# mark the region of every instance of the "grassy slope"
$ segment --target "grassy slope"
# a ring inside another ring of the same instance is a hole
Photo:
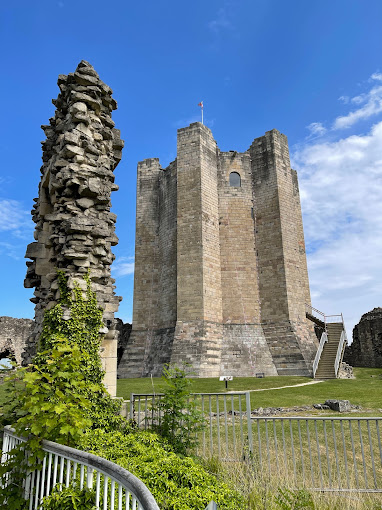
[[[354,368],[356,379],[350,380],[330,380],[312,385],[293,388],[255,392],[251,393],[252,408],[265,407],[288,407],[302,405],[311,405],[315,403],[321,403],[330,398],[347,399],[353,404],[372,409],[377,416],[381,415],[382,401],[382,369],[376,369]],[[308,377],[268,377],[263,379],[249,378],[236,378],[228,384],[228,391],[241,391],[292,385],[312,381]],[[118,379],[117,389],[118,395],[126,399],[130,399],[130,393],[152,393],[152,383],[150,378],[143,378],[139,379]],[[217,378],[193,380],[192,392],[225,392],[225,382],[219,382]],[[156,392],[160,392],[162,383],[160,378],[153,378],[154,387]]]

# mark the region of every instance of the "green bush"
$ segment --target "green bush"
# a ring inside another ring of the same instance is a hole
[[[236,510],[245,508],[244,500],[240,494],[230,488],[203,469],[203,467],[190,457],[180,457],[174,453],[170,444],[152,432],[138,431],[125,434],[120,432],[108,433],[103,430],[88,430],[81,439],[79,448],[103,457],[124,467],[144,482],[155,498],[161,510],[203,510],[211,500],[217,501],[220,510]]]
[[[95,501],[95,495],[94,491],[87,489],[81,489],[71,486],[67,487],[63,487],[57,484],[50,495],[43,498],[41,508],[41,510],[96,510]]]

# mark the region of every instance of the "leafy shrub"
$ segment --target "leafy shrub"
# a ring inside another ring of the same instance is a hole
[[[160,417],[160,425],[152,427],[171,444],[176,452],[184,455],[197,445],[197,434],[205,425],[204,419],[202,414],[196,407],[195,403],[190,398],[191,393],[190,388],[192,383],[191,379],[186,377],[186,370],[178,367],[168,365],[164,367],[162,378],[166,384],[163,390],[163,395],[157,403],[155,407],[156,412]]]
[[[244,509],[245,505],[242,496],[204,470],[201,465],[189,457],[180,457],[174,453],[170,444],[155,433],[146,431],[138,431],[125,434],[120,432],[108,433],[103,430],[88,430],[79,442],[81,449],[103,457],[127,469],[144,482],[152,493],[161,510],[197,510],[204,509],[211,500],[217,501],[220,510],[233,510]]]
[[[59,485],[56,485],[49,496],[43,497],[41,510],[96,510],[95,501],[95,495],[94,491],[87,489],[81,489],[71,486],[67,487],[63,487]]]

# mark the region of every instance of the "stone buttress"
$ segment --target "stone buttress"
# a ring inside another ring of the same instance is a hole
[[[105,383],[112,396],[116,391],[117,343],[114,314],[118,309],[120,298],[114,294],[115,284],[109,273],[114,256],[110,248],[119,242],[115,234],[116,215],[111,212],[111,192],[117,190],[113,172],[121,159],[123,143],[111,117],[111,112],[117,108],[111,89],[101,81],[93,67],[87,61],[81,61],[74,73],[59,76],[58,83],[60,94],[53,103],[56,107],[55,115],[48,125],[42,126],[47,139],[43,142],[43,161],[39,191],[32,213],[35,224],[35,241],[28,246],[26,255],[29,259],[25,287],[34,287],[35,322],[24,361],[29,361],[35,352],[41,331],[44,311],[54,306],[59,298],[57,269],[63,270],[67,276],[69,287],[73,289],[75,280],[85,289],[84,274],[90,271],[91,284],[103,313],[105,326],[101,354],[105,374]]]

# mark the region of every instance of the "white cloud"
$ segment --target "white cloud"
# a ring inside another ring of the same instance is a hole
[[[345,104],[348,104],[350,100],[349,96],[343,96],[343,95],[339,97],[338,100],[339,100]]]
[[[371,75],[371,80],[375,80],[382,81],[382,73],[380,73],[376,72]]]
[[[134,257],[120,257],[113,263],[112,267],[112,271],[114,275],[114,276],[121,277],[133,274],[134,272]]]
[[[336,141],[326,142],[306,142],[305,146],[300,146],[292,155],[294,167],[298,169],[304,222],[313,305],[322,309],[327,314],[343,312],[348,326],[348,336],[351,337],[351,330],[362,314],[376,306],[381,306],[382,294],[382,274],[380,261],[382,250],[382,122],[378,122],[366,135],[353,135]]]
[[[8,232],[17,237],[24,238],[29,234],[31,227],[30,212],[23,209],[23,207],[18,201],[7,199],[0,199],[0,232]]]
[[[326,129],[321,122],[313,122],[307,126],[307,128],[311,133],[311,135],[317,135],[319,136],[325,134],[327,130]]]
[[[346,104],[351,103],[357,105],[363,105],[359,108],[352,111],[346,115],[337,117],[332,125],[334,130],[350,128],[358,121],[367,119],[382,112],[382,85],[374,85],[369,91],[360,94],[351,98],[347,96],[342,96],[338,99],[342,100]],[[370,78],[371,81],[382,81],[382,73],[373,73]]]
[[[211,21],[208,24],[209,29],[216,34],[220,33],[222,30],[233,29],[233,26],[229,18],[229,16],[227,10],[227,4],[219,9],[215,18]]]

